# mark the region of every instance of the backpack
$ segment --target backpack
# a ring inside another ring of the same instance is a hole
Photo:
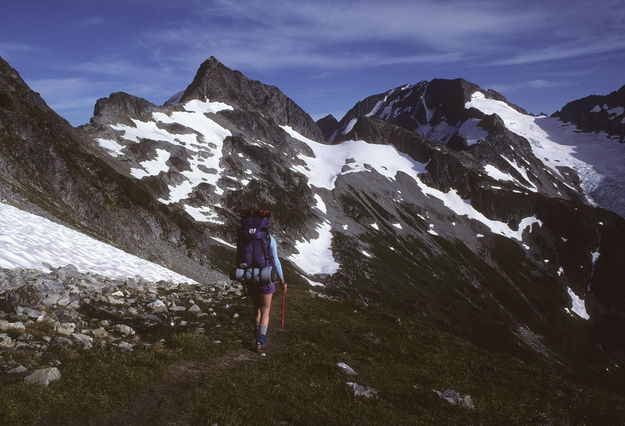
[[[269,215],[255,215],[242,218],[237,241],[237,249],[236,266],[232,274],[231,279],[244,282],[253,282],[267,284],[271,282],[272,274],[274,267],[273,258],[271,254],[270,243],[271,236],[268,234],[269,220]]]

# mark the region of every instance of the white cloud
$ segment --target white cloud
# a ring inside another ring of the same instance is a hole
[[[570,83],[566,81],[561,81],[538,79],[530,80],[507,84],[497,84],[485,85],[490,89],[501,92],[508,92],[517,90],[530,89],[537,89],[557,87],[565,87],[570,85]]]
[[[625,36],[617,36],[609,39],[597,38],[582,40],[567,41],[567,42],[542,48],[538,50],[534,50],[522,53],[518,55],[501,60],[493,61],[491,65],[515,65],[526,64],[559,60],[623,50],[625,50]]]
[[[172,23],[168,29],[161,28],[146,35],[148,42],[162,46],[178,46],[170,59],[187,64],[196,64],[212,54],[230,66],[268,69],[298,66],[311,66],[327,68],[353,68],[382,65],[449,63],[465,60],[465,52],[475,49],[476,42],[484,50],[497,38],[532,27],[536,21],[534,13],[520,11],[511,15],[508,9],[494,3],[480,2],[481,7],[468,8],[464,2],[417,2],[397,1],[392,3],[367,1],[332,2],[324,1],[293,2],[282,0],[257,1],[253,0],[231,1],[223,0],[220,8],[212,7],[201,22]],[[228,25],[220,24],[220,18],[227,18]]]
[[[36,47],[31,45],[22,43],[4,42],[0,42],[0,54],[7,52],[25,52],[34,50],[38,49]]]

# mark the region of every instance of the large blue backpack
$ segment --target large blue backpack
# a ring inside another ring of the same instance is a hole
[[[261,213],[250,216],[246,215],[242,217],[237,242],[237,254],[236,265],[232,278],[237,281],[262,283],[266,284],[271,282],[274,265],[270,247],[270,235],[268,234],[269,220],[268,213],[262,214]]]

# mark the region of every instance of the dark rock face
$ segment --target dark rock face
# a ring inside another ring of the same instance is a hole
[[[154,105],[145,100],[123,92],[116,92],[106,98],[102,98],[97,101],[94,110],[94,116],[91,123],[108,122],[123,122],[130,117],[144,117],[149,115],[154,109]],[[131,121],[125,124],[132,124]]]
[[[338,122],[335,117],[330,114],[318,120],[316,123],[322,131],[323,136],[325,140],[328,140],[330,137],[336,130],[338,126]]]
[[[309,115],[302,110],[299,106],[274,86],[269,86],[257,81],[246,78],[242,73],[228,68],[212,56],[201,65],[193,81],[186,89],[179,102],[184,103],[193,99],[218,101],[249,112],[255,112],[270,118],[277,124],[291,126],[301,134],[314,140],[322,140],[323,137],[320,130]]]
[[[552,115],[566,122],[571,122],[584,131],[606,132],[607,134],[617,136],[622,143],[625,138],[625,85],[618,90],[604,96],[598,95],[593,95],[568,103],[559,111]]]

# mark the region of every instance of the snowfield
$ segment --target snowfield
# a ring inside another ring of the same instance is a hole
[[[346,141],[336,145],[327,145],[308,139],[288,126],[279,126],[292,137],[305,143],[313,150],[314,158],[303,155],[297,157],[305,162],[306,166],[292,166],[293,170],[307,177],[309,185],[330,190],[334,189],[335,182],[339,175],[357,172],[370,172],[363,164],[368,164],[379,173],[391,180],[395,179],[396,174],[400,171],[412,176],[425,171],[425,165],[412,160],[409,156],[398,152],[393,146],[372,144],[362,141]],[[341,171],[344,165],[350,166],[348,170]],[[347,163],[349,158],[353,158],[355,162]]]
[[[195,281],[156,264],[127,253],[119,249],[44,218],[21,210],[9,205],[0,203],[0,267],[10,269],[35,269],[47,272],[51,270],[46,266],[59,267],[72,264],[82,273],[89,272],[114,278],[140,277],[150,281],[166,280],[179,283],[184,282],[195,283]]]
[[[333,274],[337,272],[339,268],[339,264],[334,259],[331,247],[332,236],[331,233],[331,226],[328,221],[324,221],[316,229],[319,235],[317,239],[299,241],[295,244],[295,248],[299,252],[288,257],[295,264],[302,270],[309,274]]]
[[[300,155],[299,158],[306,162],[305,166],[295,166],[291,168],[307,177],[309,185],[320,188],[333,189],[338,176],[349,173],[358,172],[372,172],[363,166],[368,163],[375,171],[393,181],[397,173],[402,172],[414,179],[417,185],[424,194],[433,197],[442,201],[444,205],[458,215],[463,215],[480,222],[486,226],[494,233],[521,241],[525,230],[536,224],[542,227],[542,222],[535,217],[528,217],[521,220],[516,229],[508,224],[503,222],[489,219],[471,205],[471,201],[462,199],[454,189],[444,192],[426,185],[419,177],[418,173],[426,173],[425,164],[417,162],[405,154],[398,152],[392,145],[383,145],[371,144],[364,141],[346,141],[336,145],[327,145],[316,142],[301,135],[288,126],[281,126],[289,135],[307,144],[314,153],[315,157]],[[354,162],[346,163],[349,158],[354,158]],[[438,235],[435,231],[430,230],[431,235]],[[525,170],[515,164],[522,173]],[[345,165],[349,166],[349,170],[343,170]],[[330,237],[328,243],[332,242]]]
[[[588,133],[580,132],[575,125],[563,123],[560,119],[544,116],[534,116],[523,114],[515,110],[504,102],[486,98],[482,92],[474,92],[470,101],[465,104],[466,109],[473,107],[487,114],[496,114],[500,116],[509,130],[528,140],[535,156],[540,160],[556,175],[567,181],[556,167],[565,166],[574,169],[580,177],[582,189],[591,204],[598,204],[604,208],[612,210],[621,216],[625,217],[625,150],[625,144],[621,144],[604,133]]]

